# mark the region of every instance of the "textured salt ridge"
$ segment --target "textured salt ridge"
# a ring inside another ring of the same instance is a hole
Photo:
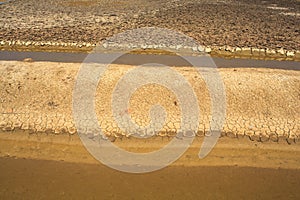
[[[234,137],[248,137],[252,140],[261,141],[278,141],[283,140],[289,143],[298,142],[300,137],[299,96],[300,74],[296,71],[257,69],[221,69],[220,73],[223,78],[226,89],[227,101],[227,111],[226,120],[222,132],[223,136]],[[6,62],[2,61],[0,65],[1,74],[7,74],[1,77],[1,98],[0,127],[3,131],[12,132],[19,130],[30,131],[31,133],[44,132],[51,134],[77,134],[72,113],[72,92],[76,75],[80,64],[52,63],[42,63]],[[102,115],[99,119],[101,127],[105,134],[113,138],[130,136],[130,133],[122,131],[105,108],[106,104],[99,106],[98,110],[103,109]],[[202,94],[201,99],[205,102],[199,106],[205,111],[201,113],[198,131],[183,133],[183,136],[193,134],[200,136],[208,135],[210,118],[208,107],[205,103],[209,97],[200,88],[197,94]],[[179,127],[178,117],[174,111],[175,107],[170,105],[171,113],[161,131],[155,134],[162,136],[174,136]],[[126,67],[117,67],[107,75],[102,84],[105,98],[109,98],[109,84],[114,81],[120,79],[114,74]],[[144,115],[137,115],[134,120],[141,125],[146,125],[150,120]],[[182,72],[189,78],[195,78],[193,74],[185,68]],[[165,99],[164,92],[157,99]],[[196,83],[201,83],[200,79],[196,79]],[[81,131],[86,132],[83,126]],[[154,133],[141,133],[145,135]]]
[[[99,44],[89,43],[84,42],[80,43],[75,42],[69,43],[44,41],[40,42],[28,41],[0,41],[0,49],[5,50],[11,50],[34,51],[40,49],[40,50],[72,52],[87,52],[94,51],[96,48],[104,52],[121,52],[119,51],[129,52],[133,50],[164,50],[169,51],[175,53],[179,53],[187,55],[191,55],[208,54],[215,55],[223,57],[242,58],[259,58],[264,59],[287,60],[300,61],[300,50],[287,50],[283,48],[272,49],[266,48],[262,49],[250,47],[243,47],[221,46],[190,46],[178,44],[179,45],[170,45],[162,43],[145,44],[133,43],[121,44],[116,42],[112,43],[107,42]]]

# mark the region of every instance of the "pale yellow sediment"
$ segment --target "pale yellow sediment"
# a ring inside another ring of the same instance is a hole
[[[290,143],[298,142],[300,134],[300,71],[269,69],[239,69],[217,69],[224,83],[226,95],[226,118],[222,132],[222,136],[235,137],[248,137],[252,140],[263,141],[286,141]],[[36,133],[61,134],[73,134],[77,133],[72,114],[72,95],[77,73],[81,64],[66,63],[32,62],[0,61],[0,89],[0,99],[1,103],[0,112],[0,126],[2,130],[13,133],[19,130],[24,130]],[[148,115],[151,105],[158,103],[162,105],[168,113],[166,122],[159,136],[173,136],[180,124],[180,105],[177,104],[175,95],[164,87],[150,85],[137,89],[130,101],[130,115],[140,125],[146,125],[151,121]],[[98,86],[95,99],[96,105],[96,112],[101,126],[106,134],[113,138],[126,136],[126,132],[122,132],[112,117],[111,100],[111,95],[118,80],[133,66],[113,65],[105,73]],[[202,136],[209,130],[210,112],[210,102],[209,93],[202,77],[194,69],[185,67],[176,67],[175,69],[185,77],[191,84],[198,99],[201,113],[197,135]]]

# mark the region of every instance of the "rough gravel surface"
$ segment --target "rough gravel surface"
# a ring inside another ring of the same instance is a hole
[[[285,0],[281,1],[275,0],[258,1],[252,0],[190,0],[184,1],[170,0],[128,0],[124,1],[116,0],[75,0],[71,1],[53,0],[38,1],[32,0],[15,0],[0,6],[0,41],[22,41],[49,42],[89,43],[93,44],[101,41],[108,37],[126,30],[143,27],[157,27],[166,28],[181,32],[195,39],[202,45],[211,46],[252,47],[262,49],[267,48],[274,49],[283,48],[287,50],[299,50],[300,38],[299,34],[300,20],[300,2],[296,0]]]

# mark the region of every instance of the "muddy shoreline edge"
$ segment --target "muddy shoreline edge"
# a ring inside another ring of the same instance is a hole
[[[241,48],[239,47],[219,46],[210,47],[212,46],[202,47],[204,46],[194,47],[190,47],[186,46],[188,47],[183,47],[188,51],[187,55],[192,55],[207,54],[214,57],[227,58],[234,59],[232,58],[253,59],[263,60],[294,61],[300,61],[300,51],[296,50],[286,50],[282,48],[276,49],[262,49],[247,47]],[[93,52],[95,48],[102,48],[103,52],[111,52],[111,48],[115,48],[119,51],[126,52],[131,52],[133,49],[126,49],[128,45],[124,46],[104,47],[101,45],[85,43],[81,44],[73,43],[61,43],[41,42],[36,43],[34,42],[7,41],[6,41],[0,41],[0,51],[13,51],[36,52],[55,52],[78,53],[89,53]],[[136,48],[133,50],[135,54],[158,54],[163,55],[167,53],[163,52],[159,52],[150,45],[150,47]],[[181,50],[175,48],[174,51]]]

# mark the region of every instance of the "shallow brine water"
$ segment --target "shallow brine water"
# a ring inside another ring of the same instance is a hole
[[[54,52],[28,52],[6,51],[0,51],[0,60],[12,60],[21,61],[27,58],[31,58],[35,61],[63,62],[78,63],[84,62],[86,57],[90,54],[84,53],[76,53]],[[300,62],[294,61],[288,61],[266,60],[244,59],[237,58],[231,59],[227,59],[223,58],[213,57],[213,60],[217,67],[222,68],[268,68],[277,69],[296,70],[300,70]],[[190,65],[186,60],[179,56],[171,55],[164,55],[142,54],[125,54],[120,57],[113,62],[116,64],[141,65],[147,63],[157,63],[164,64],[170,66],[188,66]],[[94,58],[88,61],[93,61],[99,63],[104,63],[107,57],[113,54],[99,54],[92,57]]]

